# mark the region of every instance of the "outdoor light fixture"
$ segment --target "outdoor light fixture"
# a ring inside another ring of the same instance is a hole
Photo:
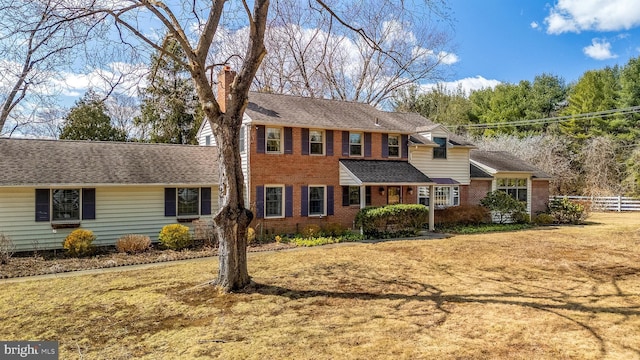
[[[385,188],[381,186],[380,188],[379,186],[379,193],[380,195],[384,195],[385,193]]]
[[[413,188],[409,186],[407,189],[407,193],[410,195],[414,194],[413,193]]]

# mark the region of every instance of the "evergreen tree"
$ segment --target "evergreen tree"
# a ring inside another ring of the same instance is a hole
[[[179,44],[172,36],[167,35],[163,43],[163,48],[174,57],[159,53],[153,54],[151,62],[151,72],[148,77],[149,85],[142,95],[141,115],[134,120],[137,126],[147,127],[151,142],[164,143],[187,144],[197,144],[196,134],[203,119],[202,111],[200,107],[190,73],[184,64],[187,62],[185,54]],[[182,63],[174,58],[183,59]]]
[[[126,141],[127,135],[123,130],[115,128],[112,124],[110,117],[106,114],[106,110],[104,104],[93,91],[89,90],[74,106],[66,117],[60,132],[60,139],[75,140],[116,141]]]

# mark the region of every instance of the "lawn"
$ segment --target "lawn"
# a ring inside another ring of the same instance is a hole
[[[205,282],[216,277],[217,261],[210,259],[131,270],[111,269],[105,273],[38,280],[0,283],[0,340],[60,340],[61,359],[209,359],[639,359],[640,351],[640,214],[596,213],[589,220],[595,224],[584,226],[550,227],[513,232],[457,236],[448,239],[346,244],[249,255],[249,268],[256,285],[242,293],[219,295]]]

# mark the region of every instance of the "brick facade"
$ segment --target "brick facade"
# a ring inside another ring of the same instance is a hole
[[[467,204],[472,205],[480,205],[480,200],[486,197],[487,193],[491,192],[492,186],[492,179],[472,179],[469,188],[469,193],[467,201]]]

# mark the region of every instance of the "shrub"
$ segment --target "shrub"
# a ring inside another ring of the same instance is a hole
[[[216,235],[211,220],[198,219],[192,222],[194,229],[194,240],[202,241],[205,246],[216,247],[218,244]]]
[[[0,264],[7,264],[13,255],[15,250],[15,246],[11,238],[7,235],[0,233]]]
[[[150,238],[148,236],[137,234],[129,234],[121,237],[117,240],[116,244],[116,248],[119,252],[123,252],[131,254],[139,253],[147,251],[150,248],[151,242]]]
[[[481,205],[489,209],[493,214],[497,215],[500,223],[504,223],[508,221],[517,222],[528,222],[528,216],[526,212],[525,204],[512,197],[512,196],[503,191],[497,190],[487,194],[485,198],[480,201]]]
[[[301,233],[303,237],[308,239],[313,238],[320,236],[321,232],[321,229],[319,225],[313,224],[309,224],[304,227]]]
[[[189,229],[187,226],[179,224],[171,224],[163,227],[159,235],[159,240],[161,244],[167,248],[174,250],[180,250],[185,248],[191,245],[193,240]]]
[[[329,236],[336,237],[341,236],[347,233],[349,231],[346,227],[339,223],[326,223],[322,228],[322,232],[325,236]]]
[[[397,204],[378,207],[369,207],[362,209],[357,213],[355,221],[357,226],[362,227],[365,236],[371,238],[375,237],[382,238],[386,238],[396,236],[412,235],[418,232],[428,220],[428,210],[425,206],[418,204]]]
[[[479,205],[459,205],[461,206],[448,207],[441,210],[436,210],[435,219],[438,226],[447,227],[461,225],[475,225],[491,223],[491,215],[487,208]]]
[[[587,213],[585,210],[585,206],[579,203],[573,202],[566,198],[559,199],[554,199],[549,202],[548,207],[549,216],[552,216],[556,223],[563,224],[577,224],[586,219]]]
[[[93,242],[96,238],[92,231],[83,229],[76,229],[69,234],[65,239],[63,243],[63,248],[67,250],[70,255],[75,257],[79,257],[91,255],[95,249]]]
[[[533,220],[534,223],[540,225],[546,225],[553,224],[555,221],[554,217],[547,213],[541,213],[536,216]]]
[[[249,245],[255,242],[256,238],[256,234],[254,229],[248,226],[246,234],[247,245]]]

